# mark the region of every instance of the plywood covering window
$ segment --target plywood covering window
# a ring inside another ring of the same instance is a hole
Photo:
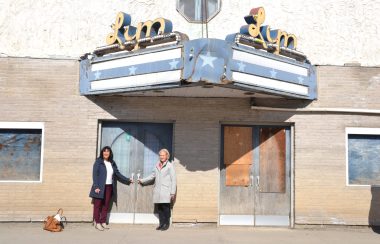
[[[43,137],[42,126],[33,123],[29,124],[31,128],[22,128],[28,126],[28,123],[4,123],[0,123],[0,181],[21,181],[30,182],[41,181],[42,163],[42,135]],[[41,127],[41,128],[34,128],[36,127]]]
[[[260,133],[260,192],[285,192],[286,181],[285,176],[286,145],[285,129],[281,128],[260,128]]]
[[[348,185],[380,185],[380,129],[372,128],[349,128],[347,131],[347,159]]]
[[[250,174],[253,161],[253,150],[252,143],[253,139],[252,134],[252,127],[235,127],[229,126],[224,128],[224,162],[226,169],[226,186],[248,186],[250,182]]]

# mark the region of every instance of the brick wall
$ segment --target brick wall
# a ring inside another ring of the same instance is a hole
[[[346,148],[345,127],[361,127],[380,128],[380,113],[375,114],[355,113],[322,113],[298,114],[292,119],[295,123],[295,209],[296,215],[295,222],[299,224],[345,224],[349,225],[368,224],[368,220],[370,209],[379,206],[380,202],[374,202],[373,199],[379,199],[380,196],[372,196],[371,187],[361,186],[346,186]],[[318,70],[318,100],[312,103],[309,107],[330,108],[372,109],[379,111],[380,107],[380,68],[358,67],[320,66]]]
[[[98,120],[109,119],[139,122],[161,122],[174,121],[174,151],[178,185],[178,194],[173,213],[173,221],[217,222],[218,212],[220,141],[220,123],[252,124],[279,123],[294,124],[295,138],[294,156],[295,166],[295,224],[322,224],[326,223],[367,224],[371,201],[371,189],[367,187],[346,187],[345,127],[380,127],[380,114],[338,113],[252,110],[249,99],[136,97],[111,96],[105,97],[97,96],[88,98],[79,95],[79,62],[71,60],[31,59],[19,58],[0,58],[0,121],[30,122],[45,122],[45,138],[43,176],[43,183],[0,183],[0,221],[9,220],[40,220],[60,207],[64,208],[65,214],[70,221],[90,221],[92,217],[92,206],[88,194],[91,183],[91,172],[97,146]],[[318,78],[319,100],[311,103],[308,107],[335,107],[376,109],[380,108],[379,81],[380,68],[321,66],[318,70]],[[290,104],[294,101],[282,100],[281,105]]]

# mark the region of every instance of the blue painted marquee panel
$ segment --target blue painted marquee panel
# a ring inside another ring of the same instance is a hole
[[[242,72],[250,74],[284,81],[292,83],[308,85],[310,84],[310,77],[307,75],[305,76],[290,72],[274,68],[264,67],[266,66],[256,64],[248,63],[244,63],[244,62],[232,59],[230,65],[230,69],[234,71]],[[307,70],[311,67],[304,63],[296,62],[298,61],[289,60],[273,57],[268,57],[265,52],[254,50],[248,50],[234,47],[233,49],[248,53],[254,57],[261,57],[272,60],[303,68]]]
[[[90,76],[90,80],[94,81],[97,80],[109,79],[139,75],[153,73],[162,72],[165,66],[169,70],[179,69],[175,67],[175,65],[183,68],[183,64],[182,59],[178,58],[176,59],[159,61],[155,62],[144,63],[143,65],[136,65],[120,67],[107,69],[103,71],[91,72]]]
[[[105,56],[88,58],[81,61],[80,68],[80,91],[81,95],[108,94],[136,91],[167,88],[174,87],[178,87],[180,83],[181,77],[180,73],[184,65],[181,56],[181,46],[176,46],[169,48],[163,48],[159,50],[153,48],[146,52],[116,54],[112,54]],[[91,89],[92,85],[98,81],[106,82],[121,78],[129,78],[132,83],[140,77],[146,74],[158,74],[178,70],[178,76],[175,81],[171,80],[163,81],[158,84],[142,86],[129,86],[117,88],[103,89]],[[133,62],[138,58],[140,58],[144,55],[152,55],[155,59],[166,51],[171,52],[176,50],[178,48],[178,57],[167,59],[169,57],[162,56],[161,60],[151,61],[147,56],[146,61],[138,63]],[[102,65],[106,68],[98,68],[97,65]],[[111,62],[118,63],[114,65],[109,65]],[[125,65],[121,63],[128,63]]]
[[[166,46],[143,49],[133,52],[112,53],[101,57],[88,57],[81,60],[80,67],[80,91],[82,95],[124,93],[128,92],[153,90],[157,89],[182,88],[197,85],[211,84],[228,88],[258,92],[279,96],[312,100],[317,98],[316,79],[315,69],[311,64],[272,54],[246,46],[217,39],[196,39]],[[151,84],[145,85],[133,84],[139,80],[144,79],[145,75],[156,74],[152,77],[159,76],[164,77]],[[107,89],[107,81],[114,82],[115,79],[124,79],[123,84],[128,84],[128,86]],[[102,82],[102,89],[93,89],[95,83]]]
[[[184,66],[183,75],[183,79],[189,82],[202,82],[220,84],[223,79],[231,79],[230,71],[227,75],[225,67],[227,63],[231,58],[231,50],[230,45],[226,42],[222,40],[214,39],[197,39],[184,43],[184,52],[183,56],[185,65]]]

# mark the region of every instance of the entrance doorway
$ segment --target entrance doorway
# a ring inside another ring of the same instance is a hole
[[[158,153],[160,149],[165,148],[172,152],[173,125],[170,123],[139,123],[117,122],[103,122],[101,126],[101,136],[100,147],[109,146],[113,149],[114,159],[120,172],[124,175],[132,178],[136,182],[138,178],[143,178],[151,174],[156,164],[159,160]],[[154,213],[154,205],[152,201],[152,196],[153,186],[151,185],[142,187],[136,183],[129,186],[119,183],[117,185],[117,204],[113,204],[108,221],[115,223],[134,223],[138,224],[147,223],[158,223],[158,219]]]
[[[224,125],[222,128],[222,147],[220,171],[220,192],[219,225],[225,225],[275,226],[290,226],[290,128],[281,126],[240,126]]]

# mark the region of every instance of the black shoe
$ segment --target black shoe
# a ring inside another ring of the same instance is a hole
[[[163,226],[164,225],[158,225],[160,226],[156,227],[156,230],[161,230]]]
[[[165,224],[161,227],[161,231],[165,231],[169,229],[169,224]]]

